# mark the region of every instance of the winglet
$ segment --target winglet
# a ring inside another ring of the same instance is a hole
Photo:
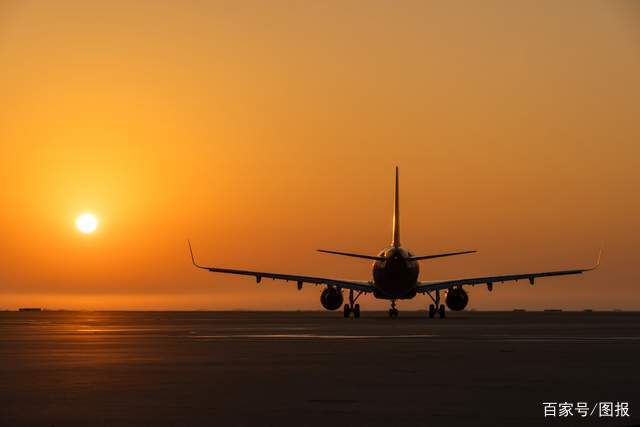
[[[591,267],[584,270],[582,271],[592,271],[596,269],[600,266],[602,254],[602,249],[600,249],[595,265],[594,265]]]
[[[599,252],[599,253],[595,266],[591,269],[596,269],[600,265],[602,254],[602,247]]]
[[[188,240],[188,244],[191,257],[193,265],[199,268],[204,268],[202,267],[196,263],[192,248],[190,241],[191,240]]]

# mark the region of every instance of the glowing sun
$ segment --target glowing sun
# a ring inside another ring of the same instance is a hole
[[[89,213],[83,213],[77,217],[76,222],[76,226],[79,231],[83,233],[88,234],[93,233],[97,229],[98,225],[98,220],[93,214]]]

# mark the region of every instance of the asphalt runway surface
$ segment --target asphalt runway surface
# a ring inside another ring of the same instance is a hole
[[[426,426],[579,425],[625,426],[640,424],[640,313],[616,312],[473,312],[449,313],[447,319],[428,319],[425,312],[401,312],[398,319],[389,319],[385,313],[364,312],[361,319],[342,319],[341,313],[297,312],[0,312],[0,426],[120,426],[315,425],[394,425]],[[585,417],[544,417],[543,402],[587,402],[590,408],[600,402],[629,402],[630,417],[599,417],[597,412]]]

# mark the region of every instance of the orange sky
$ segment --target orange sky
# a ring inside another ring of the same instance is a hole
[[[314,253],[316,247],[374,254],[390,241],[393,166],[400,165],[402,200],[402,242],[417,254],[478,248],[479,254],[422,262],[422,280],[589,266],[604,241],[602,269],[584,276],[541,280],[532,288],[523,283],[471,290],[470,308],[640,308],[636,269],[640,244],[640,9],[635,2],[531,2],[307,1],[161,2],[63,1],[3,1],[0,10],[0,309],[29,305],[57,308],[187,309],[320,309],[318,288],[310,286],[299,292],[290,284],[210,274],[191,268],[185,239],[190,236],[202,264],[369,280],[370,262]],[[95,212],[102,223],[97,234],[82,236],[73,228],[76,215],[87,210]],[[427,307],[426,296],[399,304],[400,309]],[[364,296],[363,308],[386,308],[389,303]]]

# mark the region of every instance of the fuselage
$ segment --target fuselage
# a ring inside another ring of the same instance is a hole
[[[419,272],[419,262],[409,259],[412,255],[408,250],[400,246],[388,246],[377,255],[386,259],[374,261],[372,268],[373,276],[373,284],[375,288],[374,295],[376,298],[389,299],[408,299],[413,298],[416,294],[416,287],[418,282]]]

